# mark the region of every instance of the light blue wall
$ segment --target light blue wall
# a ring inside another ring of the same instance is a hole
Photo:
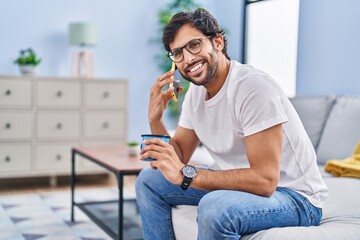
[[[18,67],[11,62],[17,57],[19,49],[31,47],[44,59],[38,70],[38,76],[55,76],[66,77],[71,76],[71,50],[67,42],[67,27],[70,22],[83,21],[96,23],[99,31],[98,45],[94,48],[96,72],[96,76],[106,78],[125,78],[129,80],[130,91],[129,98],[130,102],[128,140],[138,140],[140,134],[149,132],[147,116],[149,90],[152,84],[161,73],[154,61],[154,56],[163,50],[160,45],[152,45],[149,40],[157,36],[157,13],[169,0],[139,0],[135,1],[121,0],[63,0],[59,1],[37,0],[0,0],[0,75],[18,75]],[[237,22],[238,3],[234,0],[229,1],[224,4],[218,4],[216,0],[206,1],[198,0],[202,5],[214,13],[221,23],[230,25],[225,27],[233,34],[230,38],[238,39],[239,20]],[[231,44],[230,48],[234,55],[238,55],[240,44],[237,44],[238,40],[230,40]],[[166,117],[165,122],[170,128],[175,126],[170,119]],[[229,12],[233,18],[229,20],[226,16]],[[231,9],[232,4],[237,7]]]
[[[135,1],[119,0],[63,0],[59,1],[37,0],[0,0],[0,75],[18,75],[17,67],[12,63],[20,48],[33,47],[44,60],[37,72],[42,76],[70,76],[70,60],[71,50],[67,43],[67,27],[70,22],[81,21],[95,22],[99,30],[98,44],[95,51],[96,76],[110,78],[125,78],[129,80],[130,88],[130,98],[129,127],[128,132],[129,140],[138,140],[140,133],[149,132],[147,116],[148,93],[152,84],[161,73],[158,69],[154,61],[155,54],[163,50],[158,46],[150,44],[149,40],[157,35],[157,12],[168,0],[139,0]],[[351,93],[360,94],[360,23],[360,0],[301,0],[298,57],[297,86],[297,95],[307,95],[337,93]],[[241,52],[241,1],[235,0],[220,1],[216,0],[198,0],[217,17],[220,23],[228,30],[229,48],[228,52],[233,59],[239,60]],[[165,122],[170,127],[174,126],[170,119],[166,117]]]
[[[89,21],[97,24],[99,35],[98,44],[94,51],[95,56],[96,76],[106,78],[128,78],[130,89],[130,104],[128,136],[129,140],[137,140],[139,135],[148,131],[147,112],[148,92],[153,81],[159,74],[153,57],[158,51],[155,45],[149,45],[149,38],[156,36],[157,22],[157,10],[165,1],[140,1],[112,0],[105,1],[97,0],[64,0],[58,1],[36,0],[1,0],[0,15],[0,74],[18,74],[18,69],[12,62],[17,55],[19,49],[31,46],[44,59],[38,70],[38,76],[59,76],[66,77],[71,75],[71,49],[67,43],[67,27],[70,22],[83,21]]]
[[[300,9],[300,19],[298,48],[297,91],[297,95],[336,94],[355,94],[360,95],[360,0],[301,0]]]

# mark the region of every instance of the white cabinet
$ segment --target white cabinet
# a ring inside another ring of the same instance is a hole
[[[75,82],[71,81],[58,81],[54,79],[44,79],[37,81],[37,105],[40,107],[51,107],[55,106],[64,107],[79,107],[81,103],[81,97],[80,86],[81,88],[80,82],[76,81]]]
[[[18,172],[22,173],[31,171],[31,145],[29,144],[1,144],[0,147],[0,175],[3,174],[9,175],[9,176],[14,173]]]
[[[0,76],[0,178],[69,175],[71,166],[71,147],[76,146],[98,146],[118,144],[126,142],[127,136],[128,92],[128,84],[126,80],[118,79],[97,79],[91,80],[67,78],[24,77]],[[77,161],[77,172],[82,173],[96,173],[103,170],[85,160]]]
[[[38,144],[36,148],[36,159],[37,159],[35,167],[36,170],[42,170],[46,171],[51,170],[57,172],[62,172],[66,171],[69,172],[71,168],[71,163],[69,160],[69,154],[71,151],[72,146],[76,145],[78,143],[74,142],[73,143],[69,142],[70,143],[48,143]]]
[[[0,88],[0,107],[7,107],[11,108],[16,107],[30,107],[32,103],[32,96],[31,85],[32,83],[30,79],[16,79],[12,78],[12,79],[8,78],[8,79],[4,78],[6,79],[1,79]]]
[[[88,138],[94,138],[117,137],[121,137],[119,133],[126,131],[124,122],[124,113],[120,112],[118,113],[114,113],[106,112],[108,113],[94,112],[87,112],[85,115],[84,136]]]
[[[88,82],[85,86],[85,106],[89,108],[104,107],[112,107],[116,106],[121,108],[125,107],[127,96],[127,89],[123,85],[119,84],[112,83],[102,84],[99,82]]]
[[[79,112],[67,112],[43,111],[39,111],[37,115],[37,137],[39,140],[43,139],[62,138],[66,138],[75,139],[80,137],[80,116]]]
[[[19,111],[15,112],[7,110],[3,111],[0,111],[0,140],[30,140],[32,137],[32,116],[31,112],[27,112]]]

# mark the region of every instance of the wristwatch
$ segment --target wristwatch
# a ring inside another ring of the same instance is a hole
[[[197,175],[197,171],[195,167],[191,165],[185,165],[181,170],[181,171],[183,175],[183,180],[181,186],[182,189],[185,190],[189,187],[192,181]]]

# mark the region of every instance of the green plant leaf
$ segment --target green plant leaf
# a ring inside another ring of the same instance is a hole
[[[131,147],[134,147],[139,145],[140,144],[136,141],[131,141],[127,142],[127,145]]]
[[[36,66],[41,63],[42,59],[37,57],[36,53],[34,52],[32,48],[29,48],[24,50],[24,49],[19,51],[19,56],[18,58],[14,60],[14,64],[22,65],[26,65],[27,64]]]

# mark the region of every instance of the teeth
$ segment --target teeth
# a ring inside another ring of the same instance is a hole
[[[200,62],[199,64],[195,66],[191,69],[190,68],[190,72],[193,72],[197,70],[203,66],[202,62],[201,64]]]

